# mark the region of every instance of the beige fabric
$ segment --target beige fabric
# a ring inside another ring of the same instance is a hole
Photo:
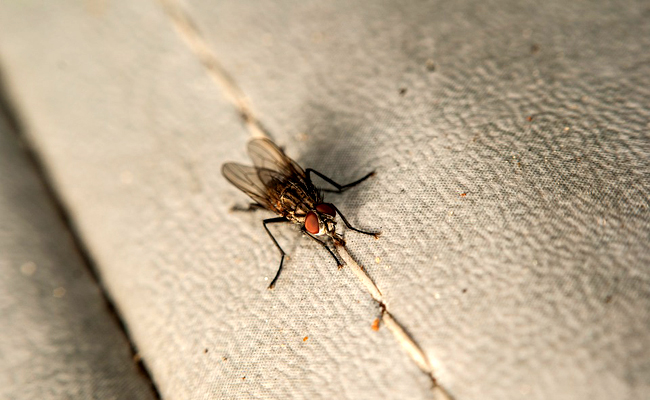
[[[350,250],[376,281],[393,312],[425,350],[440,381],[456,399],[634,399],[646,397],[650,389],[650,270],[648,197],[650,170],[648,64],[645,53],[650,35],[644,3],[490,2],[332,2],[220,2],[189,0],[181,4],[248,98],[261,121],[303,166],[315,168],[343,183],[376,169],[377,177],[339,197],[328,196],[359,227],[384,231],[379,240],[346,232]],[[219,175],[224,161],[248,162],[244,149],[249,136],[228,100],[178,33],[158,2],[47,2],[47,8],[35,1],[0,5],[0,56],[37,151],[42,154],[164,398],[428,398],[430,383],[385,329],[370,329],[380,311],[349,270],[338,271],[327,253],[289,228],[278,228],[279,239],[291,257],[274,292],[265,290],[280,258],[260,223],[269,214],[235,214],[229,208],[248,201]]]

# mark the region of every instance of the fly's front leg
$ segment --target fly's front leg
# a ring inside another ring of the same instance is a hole
[[[336,255],[329,247],[326,243],[320,240],[308,232],[303,228],[302,231],[306,234],[311,238],[323,246],[330,254],[335,260],[339,269],[343,267],[343,264]]]
[[[349,183],[345,185],[341,185],[337,183],[330,178],[319,172],[310,168],[306,169],[307,178],[311,181],[311,177],[310,175],[312,172],[336,188],[336,190],[326,189],[321,189],[322,191],[327,192],[341,193],[352,187],[353,187],[364,181],[375,174],[374,170],[363,177],[353,182]]]
[[[369,232],[365,231],[355,228],[351,225],[340,211],[334,204],[330,204],[338,214],[341,218],[346,226],[348,228],[352,230],[363,234],[375,236],[373,237],[377,238],[380,236],[381,232]]]
[[[278,243],[277,241],[268,228],[267,224],[273,223],[290,222],[286,218],[282,217],[275,218],[270,218],[263,221],[264,228],[273,241],[275,245],[279,250],[281,254],[281,260],[280,265],[275,276],[267,289],[272,289],[275,285],[277,280],[279,277],[282,270],[283,264],[284,259],[286,254]]]

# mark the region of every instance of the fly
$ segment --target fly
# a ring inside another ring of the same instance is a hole
[[[268,224],[287,222],[295,223],[301,227],[301,231],[325,247],[341,268],[342,263],[326,242],[328,238],[336,245],[344,245],[345,241],[341,235],[336,232],[336,213],[340,216],[346,227],[357,232],[378,237],[379,233],[367,232],[353,227],[335,205],[323,201],[323,192],[341,193],[365,180],[375,173],[371,172],[359,179],[346,185],[341,185],[319,172],[310,168],[304,170],[281,149],[270,140],[265,138],[250,140],[247,149],[254,166],[249,166],[230,162],[222,165],[222,173],[228,181],[252,198],[254,202],[249,206],[249,210],[260,208],[274,212],[280,216],[263,220],[263,226],[280,252],[281,256],[280,265],[275,276],[269,286],[269,290],[274,287],[282,270],[284,259],[286,254],[268,228]],[[336,189],[320,189],[315,186],[310,178],[314,173]]]

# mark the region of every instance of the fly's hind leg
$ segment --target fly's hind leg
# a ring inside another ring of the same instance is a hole
[[[256,211],[261,209],[265,209],[265,207],[258,203],[251,203],[247,206],[249,207],[244,207],[238,206],[236,205],[231,208],[231,211],[236,212],[249,212]]]
[[[320,189],[325,192],[342,193],[350,188],[355,186],[364,181],[375,174],[375,171],[370,172],[363,177],[353,182],[343,185],[339,184],[323,174],[311,168],[307,168],[305,172],[306,172],[308,178],[311,182],[311,173],[315,174],[336,188],[336,190],[328,189]]]

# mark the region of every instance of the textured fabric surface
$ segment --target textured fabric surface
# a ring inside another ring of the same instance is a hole
[[[99,290],[75,249],[71,239],[43,186],[5,121],[0,117],[0,280],[0,398],[4,400],[41,399],[154,399],[153,393],[146,378],[138,372],[132,361],[128,341],[109,312]]]
[[[219,58],[250,99],[259,118],[299,162],[346,183],[375,168],[377,176],[333,200],[356,226],[384,231],[379,241],[347,231],[348,247],[381,288],[390,308],[432,359],[438,379],[456,399],[638,399],[650,394],[650,220],[649,209],[650,169],[649,14],[647,2],[534,3],[510,2],[333,2],[219,2],[187,0],[182,4]],[[267,213],[229,213],[230,206],[248,201],[219,175],[224,161],[248,162],[243,150],[248,136],[233,110],[156,3],[103,2],[40,4],[36,1],[0,6],[0,56],[34,142],[49,168],[164,398],[429,398],[429,383],[384,328],[375,333],[369,326],[380,312],[347,269],[338,271],[327,253],[289,228],[278,228],[279,239],[291,256],[274,292],[265,290],[280,258],[259,222]]]

